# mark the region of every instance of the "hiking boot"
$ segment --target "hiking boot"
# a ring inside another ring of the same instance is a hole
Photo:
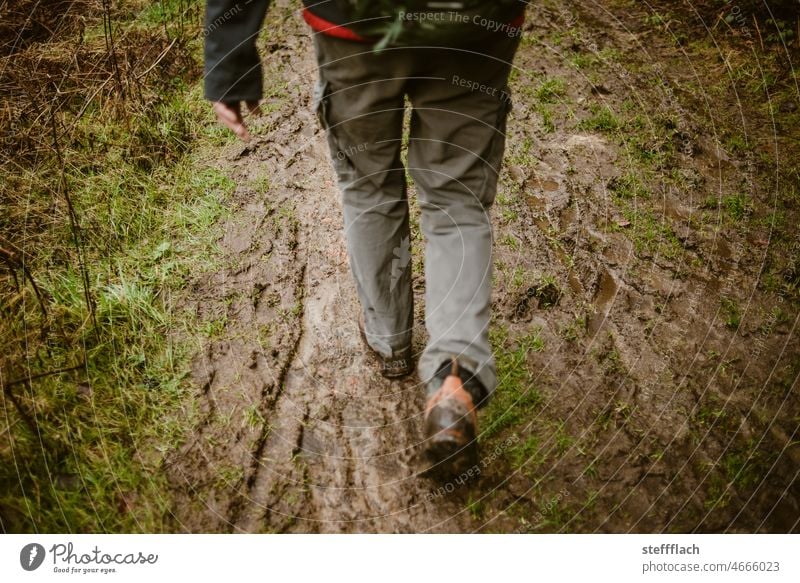
[[[430,471],[444,475],[453,475],[478,462],[476,437],[477,431],[477,419],[476,408],[486,401],[487,394],[482,385],[472,373],[460,367],[456,358],[443,364],[428,384],[428,399],[426,405],[424,422],[425,442],[425,454],[431,465]]]
[[[370,353],[377,359],[379,370],[382,376],[388,379],[394,379],[403,377],[409,375],[413,370],[413,363],[411,347],[395,352],[392,356],[388,358],[384,356],[371,347],[367,340],[363,315],[359,319],[359,329],[362,341]]]

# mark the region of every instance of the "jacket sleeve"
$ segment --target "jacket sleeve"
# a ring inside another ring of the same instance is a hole
[[[205,28],[203,29],[205,66],[204,71],[204,92],[207,99],[214,101],[234,102],[259,100],[262,95],[262,74],[260,58],[256,48],[256,42],[270,0],[207,0]]]

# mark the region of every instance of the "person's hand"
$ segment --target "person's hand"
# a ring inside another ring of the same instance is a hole
[[[250,135],[243,119],[241,102],[214,102],[213,109],[219,122],[235,133],[243,142],[250,142]],[[250,114],[260,114],[259,101],[248,101],[246,104]]]

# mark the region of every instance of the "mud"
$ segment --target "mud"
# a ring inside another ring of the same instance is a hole
[[[268,103],[268,112],[254,127],[255,143],[227,148],[212,164],[225,168],[238,185],[220,246],[224,258],[218,272],[198,275],[185,303],[201,320],[218,323],[193,360],[191,379],[196,398],[185,414],[193,436],[169,457],[166,469],[175,490],[175,530],[197,532],[297,532],[790,531],[798,525],[796,342],[797,312],[785,304],[790,316],[760,335],[775,298],[757,288],[762,249],[750,242],[765,236],[743,230],[722,232],[692,220],[709,183],[722,172],[733,182],[742,172],[694,120],[685,121],[697,154],[680,159],[681,169],[698,177],[698,187],[681,193],[666,188],[645,203],[676,235],[681,255],[666,256],[661,247],[637,249],[633,226],[614,203],[613,189],[623,170],[625,153],[615,139],[559,122],[550,134],[539,129],[535,108],[520,97],[520,84],[533,81],[521,74],[509,132],[509,157],[499,194],[508,196],[514,215],[494,211],[496,241],[514,238],[517,246],[496,245],[495,325],[504,327],[512,339],[537,331],[545,349],[528,354],[524,363],[542,400],[520,423],[482,441],[483,458],[472,474],[444,484],[421,476],[418,458],[424,392],[416,379],[389,382],[378,375],[360,341],[357,324],[358,307],[345,250],[338,197],[326,145],[309,105],[316,70],[309,36],[299,16],[273,21],[267,77],[287,86],[288,95]],[[568,81],[565,100],[604,99],[620,104],[631,81],[611,76],[595,87],[558,53],[523,47],[515,64],[523,72],[545,71]],[[572,17],[592,28],[603,47],[631,49],[630,37],[619,22],[599,20],[589,2],[579,5]],[[543,34],[563,24],[563,16],[533,5],[527,33]],[[747,310],[739,327],[725,326],[719,298],[733,294]],[[734,453],[741,457],[750,482],[722,468]],[[421,350],[425,327],[417,321],[414,340]],[[423,282],[418,277],[414,287],[422,305]],[[535,145],[519,162],[526,139]]]

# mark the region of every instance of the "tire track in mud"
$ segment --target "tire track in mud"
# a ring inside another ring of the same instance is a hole
[[[178,494],[175,515],[182,528],[194,531],[229,531],[231,515],[235,514],[254,469],[253,454],[259,451],[273,411],[280,399],[285,375],[300,338],[300,331],[287,325],[287,316],[302,299],[304,266],[294,262],[299,227],[291,222],[282,223],[276,220],[276,210],[271,204],[250,200],[237,209],[222,241],[225,266],[217,273],[199,277],[192,290],[188,308],[213,327],[220,327],[193,360],[191,372],[192,385],[201,387],[194,399],[198,410],[189,414],[194,426],[191,438],[170,459],[166,467]]]

